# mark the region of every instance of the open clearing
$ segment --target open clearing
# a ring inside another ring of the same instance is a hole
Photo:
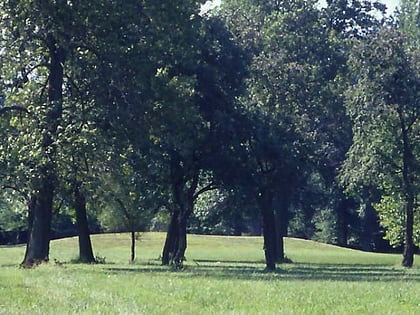
[[[419,257],[415,256],[415,266],[409,270],[400,267],[401,255],[367,253],[298,239],[286,239],[286,254],[294,263],[279,265],[276,273],[264,273],[262,237],[235,237],[190,235],[186,266],[183,271],[174,271],[170,268],[161,266],[159,258],[165,237],[165,233],[144,233],[137,244],[137,259],[135,264],[129,264],[129,234],[106,234],[93,236],[94,253],[106,263],[91,265],[86,265],[71,263],[77,255],[77,238],[57,240],[51,243],[51,262],[29,271],[18,267],[24,253],[24,246],[0,247],[0,314],[368,314],[420,314],[420,278]]]

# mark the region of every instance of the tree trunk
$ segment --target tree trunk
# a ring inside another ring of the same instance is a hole
[[[178,247],[178,240],[179,230],[178,221],[179,211],[175,210],[174,210],[172,214],[167,233],[162,255],[162,265],[169,265],[172,261],[175,255],[175,252]]]
[[[349,230],[348,226],[349,224],[349,216],[348,212],[349,208],[349,201],[343,196],[340,197],[342,198],[339,203],[336,211],[337,215],[337,245],[345,247],[348,245],[348,238]]]
[[[372,251],[376,248],[375,240],[375,236],[379,231],[380,227],[379,227],[377,214],[370,200],[366,200],[364,206],[364,214],[361,220],[361,229],[362,227],[360,243],[362,250],[367,251]]]
[[[274,212],[272,207],[273,203],[273,194],[267,190],[263,190],[258,198],[258,200],[263,220],[263,230],[264,246],[266,265],[266,271],[274,271],[276,268],[276,238],[275,219]]]
[[[174,193],[177,193],[174,197],[180,209],[177,220],[178,230],[178,241],[173,261],[174,265],[177,269],[183,269],[183,262],[185,259],[185,254],[187,246],[187,228],[188,220],[189,216],[193,213],[194,201],[193,193],[196,189],[187,189],[182,186],[180,186],[174,189]]]
[[[183,210],[180,214],[178,218],[178,228],[179,226],[178,235],[178,241],[179,239],[177,250],[174,259],[174,264],[177,269],[182,269],[183,267],[183,262],[185,259],[185,254],[187,246],[187,223],[189,215],[188,211]]]
[[[33,194],[31,198],[29,230],[27,247],[22,265],[29,267],[48,260],[52,212],[55,180],[56,179],[54,163],[55,157],[55,144],[54,139],[62,112],[62,91],[64,72],[63,66],[65,61],[65,51],[59,46],[52,33],[48,33],[46,40],[50,58],[48,84],[48,111],[46,114],[43,133],[42,150],[47,164],[40,167],[40,185],[34,188],[37,192]]]
[[[48,178],[44,180],[42,189],[36,194],[32,195],[29,205],[29,221],[28,240],[26,249],[24,259],[21,265],[24,267],[31,267],[49,260],[49,242],[50,242],[52,210],[53,194],[53,186]]]
[[[174,199],[178,206],[179,210],[177,221],[178,230],[177,245],[175,249],[175,255],[173,259],[174,266],[178,269],[183,269],[183,262],[185,259],[185,254],[187,246],[187,228],[188,220],[189,216],[193,213],[194,205],[194,194],[196,186],[196,182],[195,179],[189,188],[186,187],[186,182],[180,182],[174,185],[173,189],[174,195]]]
[[[405,206],[406,217],[405,228],[405,240],[402,264],[405,267],[412,267],[414,262],[414,242],[413,238],[414,216],[414,194],[412,178],[416,171],[415,166],[415,162],[413,153],[410,148],[410,143],[408,133],[408,127],[406,125],[404,117],[401,108],[397,109],[400,121],[403,148],[402,152],[403,168],[402,174],[403,178],[403,187],[406,205]]]
[[[402,266],[407,267],[412,267],[414,262],[414,251],[413,232],[414,214],[413,203],[409,201],[406,206],[406,228],[405,241],[403,255]]]
[[[276,204],[275,219],[276,226],[275,224],[276,232],[276,263],[280,263],[284,262],[285,257],[284,242],[284,237],[287,237],[288,221],[288,210],[290,203],[289,198],[285,196],[280,196],[275,200]]]
[[[76,188],[74,195],[75,201],[76,223],[78,230],[79,238],[78,236],[79,246],[79,261],[83,263],[95,263],[95,258],[93,252],[88,223],[86,209],[86,199],[84,195]]]
[[[135,257],[135,231],[131,231],[131,257],[130,262],[133,263],[134,263]]]
[[[414,262],[414,255],[415,249],[413,237],[414,217],[414,194],[412,193],[411,186],[408,186],[407,193],[406,210],[405,237],[405,241],[403,255],[402,266],[407,267],[412,267]]]
[[[197,196],[196,190],[198,185],[199,175],[199,169],[197,165],[197,161],[194,159],[188,163],[182,160],[180,156],[177,152],[173,151],[171,155],[171,161],[170,165],[171,173],[171,184],[173,200],[177,209],[172,215],[170,227],[168,231],[168,237],[170,232],[176,232],[176,243],[174,238],[171,243],[167,237],[168,248],[174,243],[174,251],[173,262],[176,268],[182,268],[185,257],[185,253],[187,246],[187,223],[189,216],[193,213],[194,207],[194,202]],[[164,265],[167,261],[167,254],[162,261]]]

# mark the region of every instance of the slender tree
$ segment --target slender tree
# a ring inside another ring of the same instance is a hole
[[[358,44],[353,51],[351,65],[355,75],[355,85],[349,90],[347,106],[348,112],[354,124],[353,131],[353,143],[348,153],[348,157],[342,170],[342,178],[349,189],[356,189],[362,184],[374,184],[383,190],[385,197],[394,199],[394,206],[400,204],[404,210],[402,214],[404,222],[402,226],[396,226],[404,236],[403,266],[411,267],[414,259],[414,224],[417,205],[418,192],[419,120],[419,101],[418,50],[408,54],[404,48],[404,37],[392,26],[385,26],[381,32]],[[385,216],[392,214],[394,207],[386,207],[388,211]],[[387,233],[393,233],[389,228]]]

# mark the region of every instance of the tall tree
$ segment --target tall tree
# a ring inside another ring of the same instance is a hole
[[[404,234],[403,266],[409,267],[413,266],[414,252],[413,230],[418,197],[419,149],[419,74],[419,50],[407,53],[404,48],[404,37],[396,31],[393,25],[383,27],[380,33],[371,36],[365,41],[359,42],[353,50],[350,62],[354,75],[355,83],[348,93],[347,110],[353,122],[353,143],[348,153],[348,157],[342,170],[342,178],[349,189],[356,189],[363,184],[372,184],[382,189],[386,198],[382,201],[388,204],[389,197],[394,200],[393,205],[399,204],[403,205],[404,226],[394,226]],[[389,211],[386,215],[391,215],[394,207],[385,207]]]
[[[261,208],[265,231],[267,269],[274,269],[273,259],[282,259],[284,255],[280,230],[286,233],[288,211],[291,201],[290,197],[300,184],[299,179],[316,155],[318,147],[327,145],[321,136],[331,130],[323,124],[325,113],[333,115],[335,102],[330,102],[335,92],[332,83],[338,73],[341,57],[320,12],[316,7],[315,1],[248,1],[241,5],[234,1],[229,1],[226,7],[227,12],[222,13],[228,24],[232,16],[245,16],[245,32],[241,33],[240,28],[232,24],[232,31],[239,43],[245,46],[252,56],[253,60],[248,81],[248,94],[241,99],[244,112],[250,122],[249,139],[243,144],[248,147],[249,160],[246,164],[251,168],[256,189],[255,196]],[[246,21],[260,21],[251,28],[246,27]],[[277,226],[272,226],[275,213],[278,219]],[[232,4],[237,5],[236,10],[229,11]]]
[[[352,235],[352,231],[360,230],[359,226],[374,228],[373,224],[366,224],[370,219],[370,215],[364,215],[364,211],[358,211],[359,206],[355,196],[344,194],[343,189],[337,182],[337,176],[341,165],[345,159],[345,155],[352,142],[351,133],[352,124],[345,111],[344,98],[345,92],[353,83],[350,79],[350,71],[346,64],[349,57],[349,53],[352,41],[356,39],[360,40],[379,29],[384,18],[385,6],[377,1],[340,1],[327,1],[327,5],[322,11],[322,15],[329,29],[333,31],[330,35],[335,47],[336,55],[329,61],[335,65],[338,72],[333,80],[328,82],[328,88],[323,91],[328,93],[323,102],[323,112],[318,129],[318,140],[316,141],[317,171],[323,176],[329,196],[328,205],[332,207],[335,229],[336,240],[333,242],[342,246],[347,246],[350,238],[359,238],[358,232]],[[364,238],[373,233],[363,229]],[[363,204],[368,204],[372,201],[363,199],[359,200]],[[368,194],[363,193],[362,195],[367,198]],[[372,208],[362,206],[366,210]]]
[[[172,112],[172,120],[167,117],[162,120],[167,123],[166,127],[172,132],[181,128],[176,134],[167,135],[166,139],[172,139],[172,143],[165,142],[164,147],[168,149],[170,175],[172,190],[172,199],[176,207],[172,217],[170,227],[177,226],[179,236],[177,241],[167,241],[165,249],[171,244],[177,244],[178,249],[173,255],[175,264],[181,265],[186,246],[186,236],[187,220],[193,211],[195,202],[200,195],[215,188],[214,182],[211,175],[212,171],[219,166],[215,159],[221,148],[219,144],[224,140],[220,136],[221,132],[231,124],[224,124],[233,108],[233,99],[239,92],[242,85],[242,74],[244,70],[240,49],[230,40],[230,35],[219,21],[215,18],[201,19],[195,41],[197,55],[191,57],[195,58],[193,65],[186,63],[177,68],[184,77],[188,74],[190,79],[192,93],[190,98],[182,102],[189,106]],[[174,113],[180,114],[177,118],[182,120],[176,122],[176,127],[172,123]],[[163,250],[163,263],[167,263],[168,250]],[[168,236],[172,233],[169,228]]]
[[[72,162],[83,160],[83,154],[76,157],[63,154],[66,150],[60,150],[68,143],[61,137],[71,134],[73,140],[76,129],[88,126],[83,108],[87,105],[82,99],[90,99],[96,94],[84,89],[85,82],[97,82],[93,75],[87,76],[88,71],[98,74],[99,67],[89,63],[89,67],[82,68],[80,64],[93,56],[105,63],[107,59],[98,52],[106,43],[111,46],[112,39],[117,48],[119,38],[114,38],[108,33],[102,33],[98,29],[124,19],[123,15],[134,11],[126,4],[113,19],[104,20],[111,6],[93,2],[85,3],[73,1],[19,1],[12,0],[1,2],[2,43],[2,77],[7,88],[6,95],[6,106],[3,111],[24,113],[28,119],[21,121],[14,116],[10,120],[11,126],[18,138],[8,146],[9,162],[16,160],[15,168],[9,168],[16,177],[21,169],[20,187],[25,187],[28,196],[29,226],[29,239],[23,265],[29,266],[48,260],[50,230],[53,200],[59,188],[59,170],[58,163],[79,167]],[[79,214],[84,212],[85,199],[82,195],[80,173],[76,172],[77,180],[72,183],[74,204],[82,211],[78,213],[79,222],[85,222]],[[26,153],[24,157],[17,154],[11,159],[13,152]],[[114,2],[114,6],[122,6],[121,2]],[[66,163],[61,163],[63,159],[68,159]],[[90,83],[90,89],[95,85]],[[74,67],[78,63],[80,67]]]
[[[30,266],[48,260],[50,232],[55,185],[57,180],[55,168],[56,143],[63,107],[63,95],[64,67],[68,52],[69,40],[67,36],[69,27],[68,4],[62,1],[51,3],[47,1],[39,1],[27,2],[10,0],[2,2],[1,8],[2,44],[3,49],[2,54],[7,63],[14,61],[15,65],[10,68],[6,68],[3,77],[12,83],[6,98],[7,104],[17,103],[20,109],[31,113],[37,117],[35,125],[32,121],[28,127],[36,129],[38,137],[32,145],[35,150],[29,149],[31,162],[30,168],[35,176],[29,179],[27,183],[30,196],[28,204],[29,218],[29,237],[23,265]],[[35,137],[29,128],[24,131],[27,137]],[[28,85],[29,80],[34,83]]]

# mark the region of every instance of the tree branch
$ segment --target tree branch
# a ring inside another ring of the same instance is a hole
[[[131,217],[127,209],[124,204],[120,198],[115,198],[115,200],[120,206],[122,210],[124,215],[129,223],[130,225]]]
[[[407,130],[410,130],[413,125],[418,121],[418,117],[417,116],[415,117],[410,121],[407,123]]]
[[[8,106],[0,108],[0,115],[1,115],[9,111],[18,111],[23,112],[27,114],[32,116],[32,115],[26,108],[21,106],[14,105],[12,106]]]
[[[25,113],[26,114],[33,119],[34,119],[38,126],[40,125],[40,122],[38,118],[35,114],[31,112],[26,108],[22,106],[14,105],[10,106],[2,107],[0,109],[0,116],[7,113],[8,112],[16,111]]]
[[[23,191],[16,187],[11,185],[4,185],[3,184],[2,189],[9,189],[15,191],[20,195],[22,196],[24,200],[29,200],[28,196]]]
[[[193,200],[195,201],[199,196],[200,195],[208,191],[214,190],[218,188],[218,186],[214,183],[213,182],[205,186],[196,192],[193,196]]]
[[[58,207],[57,207],[53,210],[53,214],[55,215],[59,213],[64,203],[64,201],[65,200],[61,199],[59,204]]]

